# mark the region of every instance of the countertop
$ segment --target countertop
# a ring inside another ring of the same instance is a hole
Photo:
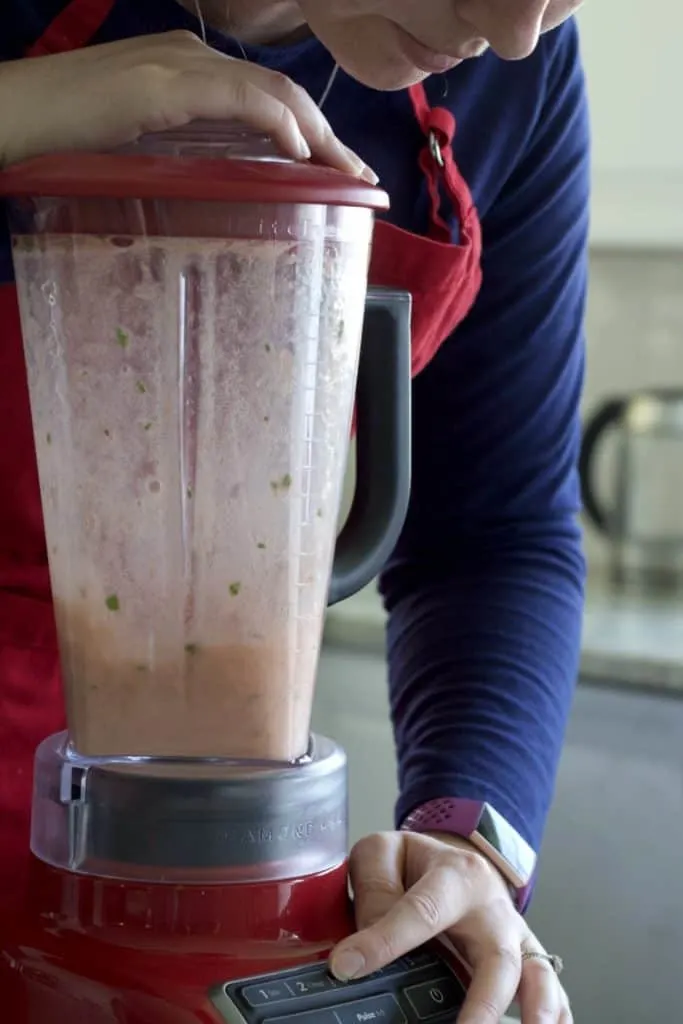
[[[584,622],[580,675],[582,680],[607,685],[623,685],[683,694],[683,594],[674,597],[656,596],[641,592],[626,593],[611,586],[600,576],[592,576],[588,581]],[[384,651],[385,615],[375,587],[371,586],[328,612],[325,633],[325,641],[334,646],[343,646],[359,650]]]

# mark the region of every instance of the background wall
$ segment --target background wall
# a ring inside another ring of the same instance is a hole
[[[683,386],[683,253],[616,250],[598,250],[592,252],[587,321],[587,373],[583,405],[585,413],[590,413],[603,398],[649,386]],[[591,568],[600,570],[606,559],[606,543],[588,526],[586,532],[586,548]],[[606,438],[597,474],[603,495],[609,494],[614,440]],[[657,500],[666,500],[665,491],[660,491]],[[673,501],[681,495],[674,488]]]
[[[593,125],[593,239],[598,245],[611,242],[624,245],[680,247],[683,236],[683,136],[680,130],[680,98],[683,93],[683,63],[680,59],[680,40],[683,33],[683,6],[674,0],[661,0],[649,6],[638,0],[621,0],[617,3],[587,1],[578,16]]]
[[[625,249],[594,248],[591,254],[590,279],[586,328],[587,344],[587,365],[583,407],[584,414],[589,414],[604,398],[649,386],[683,386],[683,251],[648,251],[637,248]],[[606,438],[598,461],[599,490],[606,499],[609,495],[615,438]],[[586,548],[591,568],[600,571],[606,560],[606,542],[587,525],[586,532]],[[345,518],[354,484],[354,454],[351,450],[341,518]]]

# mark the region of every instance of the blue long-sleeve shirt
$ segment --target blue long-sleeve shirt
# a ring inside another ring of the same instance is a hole
[[[381,588],[389,614],[388,647],[391,705],[401,773],[397,823],[416,805],[441,795],[487,799],[538,849],[543,832],[577,671],[584,571],[578,522],[579,492],[576,468],[583,361],[582,322],[585,290],[588,201],[588,122],[576,27],[570,22],[543,37],[535,53],[523,62],[507,63],[488,53],[426,83],[430,99],[453,110],[458,124],[454,153],[479,209],[483,232],[483,285],[474,309],[414,384],[413,483],[409,515],[399,543],[382,576]],[[390,220],[417,233],[427,230],[428,198],[416,159],[423,142],[406,94],[371,91],[339,73],[324,109],[337,133],[376,170],[392,201]],[[94,42],[183,27],[198,31],[197,21],[173,0],[118,0]],[[313,39],[285,48],[247,48],[249,58],[282,71],[320,98],[333,68],[331,56]],[[19,57],[64,5],[62,0],[5,0],[0,18],[0,59]],[[0,243],[0,284],[10,280],[12,264],[5,235]],[[237,56],[235,43],[209,31],[211,45]]]

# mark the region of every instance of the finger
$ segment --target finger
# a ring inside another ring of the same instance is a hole
[[[472,964],[473,974],[464,1005],[457,1020],[457,1024],[498,1024],[512,1003],[519,982],[520,962],[518,950],[511,946],[498,945],[486,950],[482,957],[476,964]]]
[[[360,157],[343,144],[336,136],[327,120],[309,94],[285,75],[267,71],[268,81],[265,86],[294,113],[298,125],[314,156],[329,165],[357,176],[363,176],[376,183],[377,178]],[[259,68],[262,73],[267,70]]]
[[[399,833],[379,833],[360,840],[352,849],[349,861],[349,876],[354,898],[354,904],[357,927],[362,930],[371,926],[385,915],[390,908],[404,894],[403,877],[404,844]],[[342,981],[367,973],[365,953],[356,943],[358,932],[351,939],[341,942],[332,952],[330,959],[330,971]]]
[[[559,1021],[559,1024],[574,1024],[574,1018],[571,1010],[568,1004],[565,1004],[563,1009],[562,1009]]]
[[[295,83],[286,75],[258,65],[228,57],[206,47],[199,41],[192,38],[177,38],[174,44],[190,56],[197,70],[205,69],[207,60],[212,60],[222,77],[229,65],[231,77],[235,72],[235,63],[238,67],[240,75],[271,95],[293,114],[298,128],[312,154],[323,163],[377,184],[377,176],[360,157],[343,144],[336,136],[326,118],[306,90]]]
[[[380,920],[359,932],[344,944],[348,951],[353,953],[354,974],[346,977],[355,977],[375,971],[395,960],[400,956],[438,935],[470,909],[468,887],[463,885],[449,868],[436,867],[430,870],[396,902],[388,910]]]
[[[497,1024],[508,1010],[518,989],[522,970],[521,947],[521,918],[509,907],[505,906],[498,909],[490,909],[477,925],[477,931],[470,934],[465,943],[466,956],[472,970],[472,976],[465,1001],[457,1019],[457,1024]],[[462,943],[462,934],[451,930],[450,934],[454,941]]]
[[[312,155],[328,165],[376,184],[378,177],[360,158],[337,138],[329,123],[308,93],[285,75],[249,62],[232,58],[207,46],[192,32],[179,31],[101,47],[103,60],[126,61],[129,66],[155,80],[142,92],[142,96],[156,96],[156,108],[168,111],[168,99],[153,85],[163,83],[168,89],[167,71],[180,82],[180,90],[176,89],[179,107],[159,119],[175,128],[196,117],[236,117],[273,136],[286,154],[296,159],[307,159]],[[215,76],[215,81],[209,86],[208,76]],[[269,103],[263,96],[273,97]]]
[[[349,876],[353,892],[357,927],[364,930],[376,923],[404,894],[403,876],[404,872],[404,846],[398,833],[379,833],[363,838],[353,847],[349,861]]]
[[[193,71],[177,75],[173,80],[174,92],[173,100],[175,108],[181,111],[186,121],[198,119],[237,119],[272,137],[285,154],[297,160],[305,160],[311,157],[311,150],[300,129],[293,113],[285,104],[247,77],[242,76],[226,79],[222,76]]]
[[[519,1000],[522,1024],[555,1024],[563,1011],[564,993],[556,972],[548,961],[538,958],[531,958],[523,961],[519,989]],[[542,948],[534,944],[533,951],[543,952]]]

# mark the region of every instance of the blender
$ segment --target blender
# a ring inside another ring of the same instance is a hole
[[[384,192],[332,170],[282,159],[270,139],[232,124],[195,123],[179,131],[150,135],[120,151],[43,156],[0,173],[0,194],[10,199],[10,224],[69,732],[46,738],[36,752],[29,871],[20,915],[0,933],[0,989],[10,1024],[305,1024],[406,1024],[414,1020],[454,1020],[467,979],[454,958],[422,948],[369,978],[342,985],[324,965],[332,947],[355,927],[347,881],[347,790],[345,753],[332,741],[309,730],[325,607],[357,591],[374,577],[395,543],[406,513],[409,485],[410,296],[366,287],[374,214],[389,204]],[[351,511],[337,538],[337,522],[349,437],[357,425],[357,483]]]

